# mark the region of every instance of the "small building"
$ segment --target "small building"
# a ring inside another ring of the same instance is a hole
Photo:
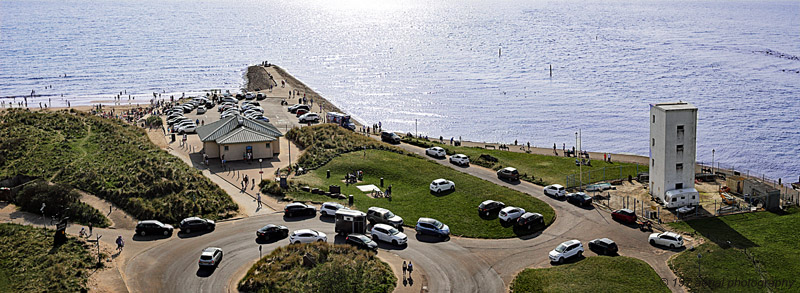
[[[690,205],[699,205],[699,193],[694,189],[696,156],[696,142],[697,108],[690,103],[679,102],[677,103],[666,103],[651,105],[650,112],[650,142],[649,190],[652,197],[657,198],[668,208],[675,208]]]
[[[235,115],[197,128],[197,133],[203,144],[203,151],[210,158],[222,158],[223,154],[226,161],[233,161],[247,159],[268,159],[279,155],[280,151],[279,137],[283,136],[279,130],[270,123],[251,119],[239,115]]]

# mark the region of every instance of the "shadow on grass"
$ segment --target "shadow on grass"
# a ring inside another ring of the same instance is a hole
[[[493,220],[498,218],[499,210],[498,211],[492,212],[491,211],[488,215],[484,213],[479,213],[479,217],[484,220]]]
[[[451,194],[455,192],[455,189],[450,189],[452,190],[447,190],[439,192],[430,191],[430,194],[438,197],[443,196],[445,196]]]
[[[207,267],[203,266],[199,266],[197,271],[196,274],[196,276],[203,278],[211,276],[215,271],[216,270],[216,266]]]
[[[507,221],[499,220],[500,224],[503,228],[507,228],[515,225],[516,219],[513,220],[509,221]]]
[[[582,255],[578,255],[580,256],[574,256],[570,258],[565,259],[564,258],[563,263],[552,262],[551,260],[551,265],[558,266],[556,265],[571,264],[576,263],[582,260],[586,259],[586,257]]]
[[[727,241],[729,241],[738,248],[746,248],[755,247],[759,246],[741,234],[719,218],[717,217],[711,217],[709,218],[687,221],[686,224],[707,239],[722,247],[728,247]]]

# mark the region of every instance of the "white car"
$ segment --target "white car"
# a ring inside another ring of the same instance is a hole
[[[302,115],[298,118],[300,123],[313,122],[319,122],[320,118],[318,114],[316,113],[307,113]]]
[[[667,246],[674,249],[675,248],[683,247],[684,243],[682,238],[679,234],[672,232],[665,232],[661,233],[654,233],[650,234],[649,238],[649,242],[652,246],[657,244],[660,245]]]
[[[205,106],[199,106],[197,109],[197,114],[202,114],[206,113],[206,109]]]
[[[334,202],[326,202],[324,203],[323,203],[320,209],[320,214],[323,216],[334,216],[338,210],[343,209],[348,209],[341,204]]]
[[[371,230],[371,234],[374,241],[382,241],[386,242],[391,243],[396,246],[403,245],[407,243],[407,235],[401,232],[396,228],[386,224],[375,224]]]
[[[327,242],[327,236],[323,232],[319,232],[315,230],[309,229],[302,229],[293,231],[289,238],[290,244],[302,243],[323,242]]]
[[[179,134],[190,133],[195,133],[197,128],[197,125],[193,123],[191,124],[184,125],[178,128],[178,132]]]
[[[506,222],[512,221],[517,219],[518,218],[526,212],[523,208],[522,208],[510,206],[504,208],[499,212],[498,217],[501,221]]]
[[[549,185],[544,188],[544,194],[547,195],[557,198],[563,198],[566,196],[566,192],[564,186],[557,184],[552,184],[554,185]]]
[[[446,152],[443,148],[439,147],[432,147],[427,149],[426,150],[426,155],[436,157],[442,158],[446,156]]]
[[[206,266],[217,267],[222,258],[223,253],[221,248],[213,247],[206,247],[202,252],[199,261],[199,266]]]
[[[450,163],[463,166],[468,166],[469,164],[469,157],[463,154],[455,154],[449,158]]]
[[[455,189],[455,184],[451,181],[444,179],[440,178],[433,181],[430,185],[430,190],[433,192],[438,193],[444,191],[454,191]]]
[[[549,253],[549,258],[551,262],[562,264],[564,260],[574,256],[580,257],[584,251],[584,248],[581,242],[577,240],[570,240],[562,243]]]

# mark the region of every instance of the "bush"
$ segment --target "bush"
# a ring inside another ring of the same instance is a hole
[[[43,181],[36,181],[25,185],[21,191],[14,197],[14,203],[19,206],[22,210],[40,215],[43,202],[45,204],[44,213],[52,216],[68,216],[70,221],[85,225],[91,224],[96,227],[109,227],[109,220],[98,210],[86,204],[79,201],[81,195],[69,186],[62,184],[49,184]]]
[[[162,126],[163,121],[160,116],[154,115],[150,115],[146,120],[146,124],[149,126],[155,127],[159,127]]]

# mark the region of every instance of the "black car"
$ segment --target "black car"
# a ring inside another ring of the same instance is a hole
[[[289,230],[286,226],[271,224],[269,224],[256,231],[257,238],[265,240],[275,238],[284,238],[288,236]]]
[[[595,239],[589,242],[588,245],[589,249],[598,253],[598,254],[611,255],[615,255],[618,251],[618,247],[616,243],[610,239],[606,238],[602,238],[598,239]]]
[[[521,216],[517,220],[517,224],[516,222],[517,227],[523,228],[529,230],[542,228],[545,226],[543,217],[540,213],[536,213],[527,212]]]
[[[487,216],[491,214],[495,214],[505,207],[505,204],[502,202],[491,200],[486,200],[481,203],[478,207],[478,212],[482,215]]]
[[[507,167],[497,171],[497,175],[499,179],[501,179],[511,181],[515,181],[519,180],[519,173],[516,168],[511,167]]]
[[[296,105],[289,107],[288,111],[293,114],[296,114],[298,110],[304,110],[307,112],[311,111],[310,110],[310,106],[308,105],[302,104],[298,104],[300,105]]]
[[[582,206],[590,206],[592,203],[592,197],[582,192],[575,192],[577,193],[572,193],[567,195],[567,201],[574,204]]]
[[[135,229],[135,233],[141,236],[152,235],[159,235],[170,236],[173,232],[174,227],[168,224],[164,224],[159,221],[155,220],[147,220],[143,221],[139,221]]]
[[[346,238],[346,243],[354,246],[358,248],[371,250],[376,251],[378,247],[378,244],[367,236],[360,234],[349,234]]]
[[[292,217],[298,215],[310,215],[312,216],[316,214],[316,208],[312,206],[301,203],[292,203],[285,206],[284,212],[286,217]]]
[[[180,223],[180,228],[182,232],[187,233],[191,233],[191,231],[195,231],[206,230],[210,231],[215,229],[215,222],[211,220],[207,219],[203,219],[198,217],[191,217],[183,219]]]
[[[386,131],[382,131],[384,132],[381,132],[381,139],[382,141],[391,143],[396,144],[400,144],[401,140],[400,136],[395,133]]]

